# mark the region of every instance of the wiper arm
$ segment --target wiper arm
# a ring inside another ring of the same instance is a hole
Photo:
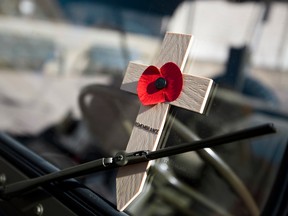
[[[116,168],[157,159],[191,151],[195,151],[204,148],[209,148],[220,145],[264,135],[277,132],[276,131],[272,123],[258,126],[230,133],[201,140],[179,145],[165,148],[154,151],[139,151],[130,153],[122,152],[117,153],[114,157],[103,158],[75,166],[51,173],[35,178],[13,183],[0,187],[0,198],[9,198],[17,196],[21,194],[44,184],[52,182],[58,182],[67,179],[85,175],[100,171]]]

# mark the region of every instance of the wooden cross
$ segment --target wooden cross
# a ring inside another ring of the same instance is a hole
[[[212,88],[213,81],[211,79],[194,76],[186,74],[183,74],[183,89],[176,101],[168,103],[161,103],[150,106],[141,106],[126,149],[127,152],[131,152],[143,150],[148,150],[152,151],[156,150],[170,105],[177,106],[200,113],[204,112],[207,101]],[[119,169],[116,181],[117,203],[117,208],[122,211],[139,195],[143,188],[146,177],[146,171],[150,164],[147,162],[139,164],[125,167]],[[159,68],[168,62],[174,62],[182,72],[187,59],[192,42],[192,36],[190,35],[167,33],[162,44],[158,58],[154,61],[153,65]],[[138,64],[130,62],[122,83],[121,89],[132,93],[137,94],[137,84],[140,77],[144,71],[148,66]]]

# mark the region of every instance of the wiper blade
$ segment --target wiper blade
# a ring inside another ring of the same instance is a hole
[[[258,126],[234,132],[197,141],[161,149],[154,151],[139,151],[130,153],[122,152],[117,153],[114,157],[103,158],[75,166],[51,173],[35,178],[13,183],[0,187],[0,197],[5,198],[10,198],[21,194],[44,184],[52,182],[58,182],[67,179],[90,174],[100,171],[116,168],[157,159],[191,151],[199,150],[205,148],[209,148],[220,145],[264,135],[277,132],[272,123]]]

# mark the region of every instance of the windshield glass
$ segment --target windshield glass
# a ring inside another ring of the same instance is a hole
[[[274,183],[287,145],[288,115],[288,62],[288,6],[286,2],[274,1],[270,3],[258,1],[131,1],[47,0],[5,0],[0,3],[0,130],[8,133],[32,150],[61,169],[105,157],[109,157],[126,148],[141,104],[137,95],[120,90],[122,82],[130,61],[145,65],[153,64],[159,53],[166,32],[194,35],[193,43],[182,73],[211,79],[215,82],[205,109],[202,114],[174,106],[170,107],[157,149],[200,140],[267,123],[273,123],[277,130],[276,134],[240,141],[156,160],[151,165],[143,191],[124,211],[134,215],[256,215],[263,211]],[[116,204],[116,183],[117,169],[76,178],[111,203]]]

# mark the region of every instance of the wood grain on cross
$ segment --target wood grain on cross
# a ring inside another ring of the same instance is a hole
[[[177,106],[200,113],[204,112],[213,82],[211,79],[194,76],[186,74],[183,74],[183,89],[176,101],[168,103],[161,103],[151,106],[141,106],[126,149],[126,152],[131,152],[143,150],[148,150],[152,151],[156,150],[170,105]],[[119,169],[116,181],[117,203],[117,208],[122,211],[137,197],[142,190],[146,177],[146,171],[150,163],[146,162],[140,164],[124,167]],[[174,62],[183,71],[192,42],[192,36],[190,35],[167,33],[162,44],[158,57],[153,63],[153,65],[159,68],[167,62]],[[122,83],[121,89],[132,93],[137,94],[137,84],[140,77],[144,71],[148,66],[130,62]]]

